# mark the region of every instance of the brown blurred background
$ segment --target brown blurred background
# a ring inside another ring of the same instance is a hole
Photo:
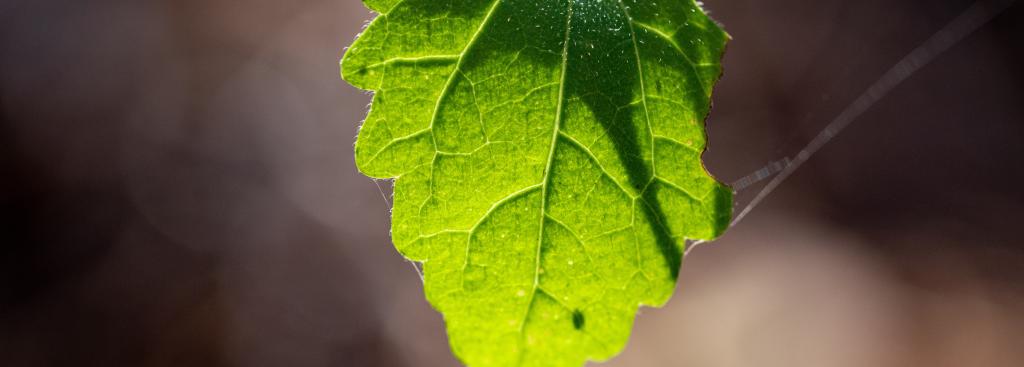
[[[368,180],[354,169],[351,147],[370,97],[339,80],[337,59],[370,17],[358,0],[92,0],[2,0],[0,12],[0,366],[453,366],[440,316],[425,303],[416,271],[395,252],[388,239],[389,183]],[[746,221],[715,243],[698,248],[685,260],[677,294],[665,309],[643,309],[625,352],[610,366],[1024,366],[1024,196],[1020,189],[1024,173],[1024,5],[1016,4],[901,85],[816,156]],[[733,181],[775,159],[790,156],[892,64],[970,5],[971,1],[709,0],[706,5],[733,36],[709,125],[711,147],[705,158],[710,171],[725,181]],[[749,201],[756,187],[739,194],[739,203]]]

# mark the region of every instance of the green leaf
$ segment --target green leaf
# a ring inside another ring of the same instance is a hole
[[[691,0],[364,0],[367,6],[380,13],[342,59],[342,77],[359,88],[375,91],[372,108],[355,144],[357,167],[370,177],[396,178],[392,228],[393,243],[404,256],[424,264],[426,299],[445,316],[451,347],[458,357],[471,366],[572,366],[612,357],[624,347],[639,305],[662,306],[672,294],[686,239],[712,239],[724,232],[731,214],[732,191],[708,175],[699,160],[706,144],[703,121],[709,110],[710,92],[721,72],[719,61],[728,36]]]

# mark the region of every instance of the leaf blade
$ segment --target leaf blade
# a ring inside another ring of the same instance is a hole
[[[399,2],[375,20],[342,60],[342,76],[354,85],[376,91],[372,109],[356,143],[357,166],[366,174],[378,178],[397,177],[392,234],[397,249],[411,259],[424,262],[426,298],[445,316],[453,352],[470,365],[578,365],[587,360],[603,360],[622,350],[639,305],[662,305],[672,293],[685,239],[712,239],[723,231],[731,210],[731,191],[706,174],[699,160],[705,145],[703,119],[709,108],[710,90],[720,71],[718,60],[727,37],[691,0],[657,6],[640,1],[408,0]],[[696,52],[679,46],[697,39]]]

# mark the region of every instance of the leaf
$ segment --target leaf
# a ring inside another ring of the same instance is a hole
[[[392,228],[393,243],[404,256],[424,264],[426,298],[444,315],[452,349],[465,363],[475,366],[571,366],[609,358],[624,348],[639,305],[662,306],[672,294],[686,239],[713,239],[724,231],[731,214],[732,191],[706,174],[699,158],[705,147],[703,121],[708,112],[711,89],[720,74],[720,57],[728,36],[691,0],[363,0],[380,14],[346,53],[341,65],[343,78],[359,88],[375,91],[371,110],[355,144],[357,167],[370,177],[396,178]]]

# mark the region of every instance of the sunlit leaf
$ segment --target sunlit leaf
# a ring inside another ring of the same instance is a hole
[[[574,366],[615,356],[625,345],[639,305],[662,306],[672,294],[686,239],[713,239],[726,229],[732,206],[732,191],[706,174],[700,158],[706,144],[703,122],[709,110],[711,90],[721,71],[719,60],[728,37],[692,0],[363,0],[380,14],[347,52],[342,62],[343,78],[359,88],[375,91],[372,107],[355,145],[359,170],[375,178],[396,178],[392,228],[393,243],[403,255],[424,264],[426,297],[445,316],[451,347],[458,357],[471,366]]]

